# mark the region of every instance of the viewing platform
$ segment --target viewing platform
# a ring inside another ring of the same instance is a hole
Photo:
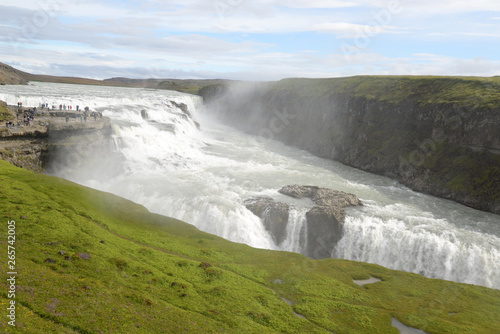
[[[14,118],[0,125],[0,136],[4,139],[32,136],[41,137],[47,136],[50,131],[79,130],[99,130],[110,126],[110,119],[95,111],[58,110],[43,108],[38,108],[33,112],[34,108],[11,106],[7,106]],[[25,120],[25,115],[33,116],[33,120],[30,120],[29,125]]]

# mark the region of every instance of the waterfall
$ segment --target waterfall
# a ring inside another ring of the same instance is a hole
[[[379,207],[371,206],[367,211],[373,215],[361,215],[357,214],[347,217],[344,226],[344,235],[337,245],[333,255],[337,257],[352,260],[379,264],[386,267],[420,274],[427,277],[444,279],[493,287],[500,288],[500,252],[498,248],[500,239],[494,236],[463,229],[458,229],[446,219],[437,219],[425,213],[417,216],[415,212],[405,215],[402,206],[389,205],[385,207]],[[387,213],[395,210],[402,212],[396,215]],[[386,211],[386,216],[380,213]]]
[[[84,185],[116,194],[143,205],[151,211],[183,220],[204,231],[218,235],[229,240],[260,248],[275,249],[304,253],[316,241],[306,239],[307,223],[304,213],[309,209],[276,193],[284,185],[296,184],[313,185],[353,193],[363,200],[364,207],[347,209],[343,235],[337,245],[332,245],[332,257],[375,263],[394,269],[418,273],[426,276],[482,285],[500,289],[500,216],[470,209],[452,202],[413,192],[389,179],[363,172],[272,141],[250,136],[219,124],[203,113],[201,97],[161,90],[36,83],[27,86],[0,86],[0,99],[14,105],[21,101],[25,107],[37,106],[41,103],[87,106],[110,117],[113,130],[113,152],[99,152],[91,159],[55,170],[54,174]],[[246,208],[244,202],[247,198],[267,196],[292,205],[284,238],[277,244],[260,219]],[[179,108],[180,103],[187,106],[189,114]],[[197,120],[202,125],[198,130]]]
[[[300,253],[304,253],[304,251],[307,247],[307,220],[305,215],[309,208],[299,208],[291,207],[289,212],[289,216],[286,231],[286,236],[283,242],[279,246],[282,250]]]

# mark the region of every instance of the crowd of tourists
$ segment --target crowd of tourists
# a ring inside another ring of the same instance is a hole
[[[6,121],[6,128],[12,127],[31,126],[34,119],[35,119],[35,115],[40,116],[38,115],[45,116],[45,110],[47,110],[51,116],[56,116],[65,117],[66,123],[71,119],[80,119],[81,122],[86,122],[89,117],[97,121],[97,118],[102,118],[103,114],[100,112],[90,111],[89,107],[84,107],[82,111],[79,105],[74,106],[72,105],[61,104],[58,106],[53,104],[49,107],[49,103],[43,103],[39,104],[39,107],[23,108],[22,102],[18,102],[16,115],[17,119],[16,122],[12,121]],[[23,120],[20,119],[22,114]]]

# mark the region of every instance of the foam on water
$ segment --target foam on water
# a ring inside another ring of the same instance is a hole
[[[371,204],[347,217],[344,228],[344,236],[339,242],[334,252],[334,256],[353,260],[380,264],[389,268],[418,273],[431,278],[439,278],[500,288],[500,257],[499,238],[495,236],[459,228],[448,219],[434,217],[428,212],[412,212],[411,208],[397,204],[382,206]]]

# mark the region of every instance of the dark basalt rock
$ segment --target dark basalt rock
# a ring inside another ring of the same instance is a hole
[[[290,205],[284,203],[276,202],[271,197],[260,197],[258,198],[252,198],[246,201],[245,202],[246,207],[256,215],[262,219],[265,229],[269,231],[275,242],[278,245],[282,243],[286,237],[286,229],[288,221]]]
[[[306,213],[307,224],[306,235],[307,245],[304,251],[305,256],[318,259],[330,257],[333,249],[342,236],[343,226],[345,217],[344,208],[346,207],[362,205],[361,201],[355,195],[326,188],[322,188],[315,186],[308,186],[290,185],[282,188],[278,191],[285,195],[296,198],[309,198],[317,205]],[[264,225],[278,245],[282,243],[286,237],[286,229],[288,224],[290,205],[275,201],[271,198],[267,197],[260,197],[250,199],[244,202],[247,208],[262,219]]]
[[[170,101],[174,106],[178,108],[185,114],[189,117],[191,117],[191,113],[189,111],[188,106],[184,103],[178,103],[174,101]]]
[[[305,255],[314,258],[327,258],[331,256],[331,252],[342,236],[343,228],[345,218],[344,207],[363,205],[355,195],[326,188],[322,188],[315,186],[307,186],[291,185],[286,186],[278,191],[282,194],[297,198],[301,198],[308,197],[317,205],[306,213],[307,225],[307,234],[308,240]]]
[[[325,211],[331,211],[335,218],[343,223],[344,219],[344,215],[343,208],[351,206],[357,206],[362,205],[361,201],[355,195],[326,188],[322,188],[315,186],[307,186],[292,185],[284,187],[277,192],[279,192],[285,195],[296,198],[302,198],[306,197],[311,199],[318,207],[323,207]]]

